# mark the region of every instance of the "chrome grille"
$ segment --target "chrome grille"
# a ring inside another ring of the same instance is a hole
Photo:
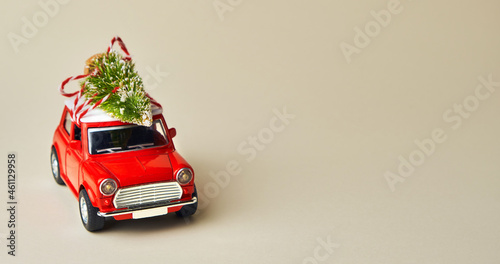
[[[158,183],[135,186],[121,189],[118,190],[113,201],[115,208],[130,208],[150,205],[150,204],[166,202],[173,200],[180,199],[182,194],[182,190],[180,186],[177,182],[161,182],[163,183]]]

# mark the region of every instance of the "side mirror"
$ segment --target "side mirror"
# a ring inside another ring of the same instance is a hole
[[[169,133],[171,138],[174,138],[176,135],[176,129],[174,128],[170,128],[168,129],[168,133]]]

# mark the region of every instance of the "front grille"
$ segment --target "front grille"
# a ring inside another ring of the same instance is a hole
[[[146,206],[158,203],[168,202],[168,201],[180,199],[182,194],[182,190],[180,186],[177,182],[161,182],[163,183],[158,183],[135,186],[121,189],[118,190],[113,201],[115,208],[132,208]]]

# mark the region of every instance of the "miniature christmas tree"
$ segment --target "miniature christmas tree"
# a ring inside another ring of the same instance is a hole
[[[113,117],[125,122],[146,126],[150,126],[152,122],[151,102],[145,91],[142,79],[138,74],[132,61],[123,57],[114,50],[110,50],[109,52],[95,55],[87,61],[87,72],[91,74],[82,82],[83,88],[83,94],[86,98],[91,99],[90,104],[94,104],[107,96],[109,96],[98,106],[103,110]]]

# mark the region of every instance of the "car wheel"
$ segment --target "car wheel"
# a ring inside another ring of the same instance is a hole
[[[81,189],[79,196],[79,202],[80,214],[82,222],[84,226],[87,230],[91,232],[101,230],[104,226],[104,218],[97,215],[98,209],[92,205],[85,189]]]
[[[180,210],[176,212],[176,215],[180,217],[187,217],[192,215],[196,212],[198,204],[198,201],[195,203],[183,206]],[[195,185],[194,190],[193,197],[196,197],[197,199],[197,190]]]
[[[53,177],[57,184],[62,185],[66,185],[60,176],[60,165],[57,152],[55,148],[56,147],[52,147],[51,156],[51,168]]]

